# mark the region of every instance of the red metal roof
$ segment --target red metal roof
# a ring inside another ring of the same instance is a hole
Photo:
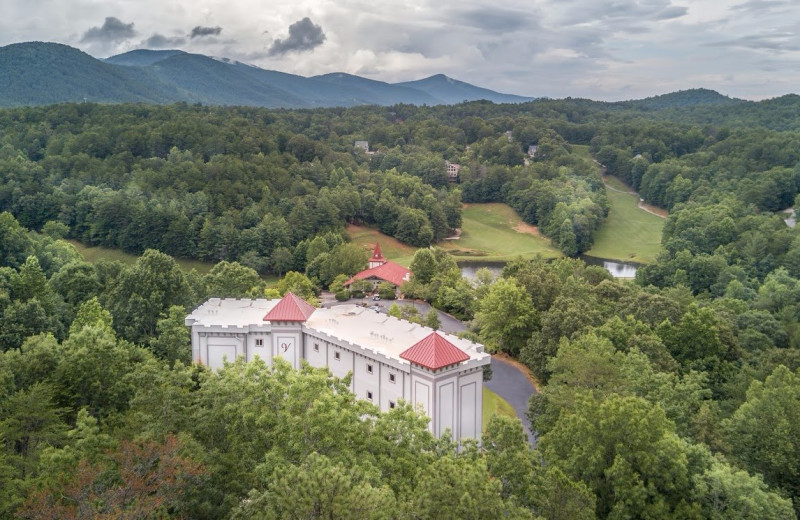
[[[469,355],[448,341],[436,332],[433,332],[425,338],[400,354],[401,358],[429,369],[434,370],[459,363],[470,359]]]
[[[370,262],[385,262],[387,258],[383,257],[379,243],[376,242],[376,244],[372,255],[370,259]]]
[[[316,308],[291,292],[287,292],[285,296],[264,316],[263,321],[293,321],[306,322]]]
[[[361,279],[368,279],[373,277],[387,281],[397,286],[399,286],[410,277],[411,271],[395,262],[387,261],[378,266],[359,272],[348,280],[344,285],[347,286],[356,280]]]

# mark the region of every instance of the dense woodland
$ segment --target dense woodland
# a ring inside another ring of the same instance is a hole
[[[607,104],[576,100],[541,101],[519,105],[465,104],[452,107],[370,107],[297,111],[233,108],[70,105],[0,111],[0,473],[0,516],[25,518],[146,517],[205,518],[796,518],[800,504],[800,237],[773,212],[792,206],[800,188],[800,142],[791,99],[707,107],[697,92],[635,104]],[[341,292],[342,279],[363,267],[366,260],[342,232],[347,222],[367,223],[412,245],[431,245],[460,225],[460,202],[506,201],[570,256],[588,249],[609,208],[604,187],[593,159],[669,213],[657,261],[638,270],[636,282],[614,281],[606,271],[572,259],[511,261],[498,279],[483,271],[473,283],[462,278],[453,258],[437,248],[420,248],[411,265],[415,277],[402,290],[470,322],[471,336],[526,363],[543,384],[528,411],[539,438],[531,450],[518,421],[494,417],[480,442],[460,447],[429,435],[424,417],[407,405],[382,414],[324,371],[237,363],[215,373],[190,362],[185,314],[208,296],[274,296],[290,290],[311,299],[322,287]],[[65,237],[143,254],[134,265],[84,262]],[[172,256],[218,261],[208,275],[181,271]],[[449,183],[443,161],[462,163],[460,183]],[[266,288],[258,273],[287,273],[276,288]],[[374,156],[353,151],[353,140],[369,140]],[[529,144],[539,145],[534,159],[524,156]],[[760,126],[779,112],[781,124]]]

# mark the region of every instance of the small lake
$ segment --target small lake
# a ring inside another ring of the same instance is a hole
[[[605,267],[614,278],[634,278],[639,265],[634,263],[621,262],[599,258],[586,256],[579,257],[589,265],[599,265]],[[460,265],[462,276],[471,280],[475,279],[477,271],[482,268],[488,269],[495,277],[499,277],[505,264],[502,262],[476,262]]]

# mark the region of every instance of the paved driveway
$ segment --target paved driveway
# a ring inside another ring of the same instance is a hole
[[[489,389],[499,395],[511,405],[522,423],[531,445],[535,447],[536,437],[532,431],[530,422],[526,415],[528,408],[528,401],[535,392],[534,387],[517,367],[503,360],[493,357],[491,363],[493,374],[492,379],[483,384]]]

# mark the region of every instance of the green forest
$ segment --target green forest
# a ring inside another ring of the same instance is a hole
[[[605,518],[794,519],[800,511],[800,235],[776,212],[793,207],[800,187],[800,126],[793,96],[756,103],[729,103],[698,90],[626,104],[567,99],[505,105],[477,102],[445,107],[396,106],[301,110],[218,107],[72,104],[0,110],[0,518]],[[324,370],[236,362],[215,373],[191,361],[185,314],[209,297],[275,297],[290,290],[312,301],[325,288],[346,299],[343,280],[366,266],[366,255],[344,233],[348,224],[367,225],[418,249],[410,265],[414,276],[401,290],[469,323],[467,336],[523,362],[542,383],[528,410],[538,439],[532,449],[518,421],[494,416],[479,440],[461,445],[429,435],[426,417],[407,404],[382,414]],[[462,277],[453,257],[435,245],[461,227],[463,202],[507,203],[565,254],[562,259],[511,260],[498,278],[483,270],[473,282]],[[630,282],[573,257],[590,249],[611,208],[600,171],[625,181],[648,203],[668,210],[659,255]],[[65,238],[140,254],[134,265],[106,260],[88,264]],[[180,269],[175,257],[214,262],[208,273]],[[445,161],[462,165],[455,183],[448,178]],[[355,140],[368,140],[371,154],[354,149]],[[282,276],[276,287],[267,287],[266,274]]]

